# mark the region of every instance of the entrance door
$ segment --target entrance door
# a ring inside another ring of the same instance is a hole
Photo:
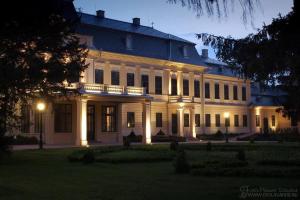
[[[264,118],[263,123],[263,132],[264,134],[268,134],[269,132],[269,125],[268,118]]]
[[[87,108],[87,140],[90,141],[94,141],[95,139],[95,106],[93,105],[88,105]]]
[[[178,130],[176,129],[178,129],[177,120],[177,114],[172,114],[172,133],[173,135],[177,135]]]

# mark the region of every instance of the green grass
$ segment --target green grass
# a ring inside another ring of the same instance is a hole
[[[0,164],[0,199],[80,199],[120,200],[167,199],[187,199],[191,200],[208,199],[239,199],[239,187],[246,185],[273,188],[285,187],[292,188],[299,187],[300,183],[297,178],[286,178],[282,177],[278,178],[248,177],[244,178],[234,177],[216,177],[194,176],[189,174],[183,175],[179,175],[175,174],[171,161],[161,162],[121,163],[115,164],[98,162],[88,165],[78,162],[72,163],[68,161],[67,156],[74,152],[74,149],[62,149],[60,150],[47,150],[41,151],[35,150],[14,152],[11,158]],[[286,158],[292,160],[300,159],[298,144],[281,144],[265,145],[253,144],[250,148],[248,144],[244,146],[249,149],[246,153],[247,160],[251,165],[266,158],[282,160]],[[187,151],[187,155],[190,162],[214,161],[231,160],[235,159],[235,152],[229,151],[223,151],[225,147],[221,145],[217,147],[210,152],[196,149],[205,149],[205,144],[200,147],[194,147]],[[162,145],[158,146],[134,147],[134,150],[118,151],[110,151],[103,153],[106,148],[97,149],[97,154],[116,159],[125,158],[130,159],[147,155],[153,149],[159,156],[162,150],[167,150],[169,145]],[[241,148],[240,144],[235,148]],[[232,143],[230,149],[234,148]],[[270,166],[260,166],[266,168]]]

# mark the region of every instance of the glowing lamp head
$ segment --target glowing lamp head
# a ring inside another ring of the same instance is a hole
[[[46,106],[45,103],[41,102],[37,103],[37,110],[42,111],[44,111]]]
[[[229,112],[225,112],[224,114],[224,118],[228,119],[230,115]]]

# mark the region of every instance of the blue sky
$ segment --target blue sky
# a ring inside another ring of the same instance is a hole
[[[197,43],[197,50],[203,48],[201,42],[195,38],[195,33],[209,33],[217,35],[228,36],[230,35],[235,38],[239,38],[244,37],[250,33],[255,33],[257,28],[261,28],[264,23],[268,24],[280,13],[284,15],[291,11],[293,0],[260,0],[261,4],[261,7],[255,10],[253,22],[254,26],[249,23],[244,25],[242,18],[242,12],[238,4],[234,5],[234,12],[229,12],[229,17],[220,19],[216,17],[209,17],[206,15],[199,17],[191,10],[178,4],[175,5],[167,3],[167,0],[75,0],[74,3],[76,8],[80,8],[82,12],[94,14],[96,10],[105,10],[106,14],[106,17],[116,19],[123,21],[131,22],[133,17],[140,17],[142,25],[149,26],[153,23],[155,28],[164,32],[170,33]],[[210,56],[214,57],[214,52],[210,49]],[[239,0],[232,0],[237,3]]]

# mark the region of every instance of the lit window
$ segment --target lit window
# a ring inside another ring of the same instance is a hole
[[[116,132],[117,130],[117,126],[116,128],[117,122],[116,111],[116,107],[114,106],[102,106],[102,111],[103,115],[102,120],[102,131],[105,132]]]
[[[272,126],[275,127],[275,115],[272,115]]]
[[[256,115],[256,127],[259,127],[260,125],[260,115]]]
[[[130,128],[134,128],[135,126],[135,113],[133,112],[127,112],[127,127]]]

